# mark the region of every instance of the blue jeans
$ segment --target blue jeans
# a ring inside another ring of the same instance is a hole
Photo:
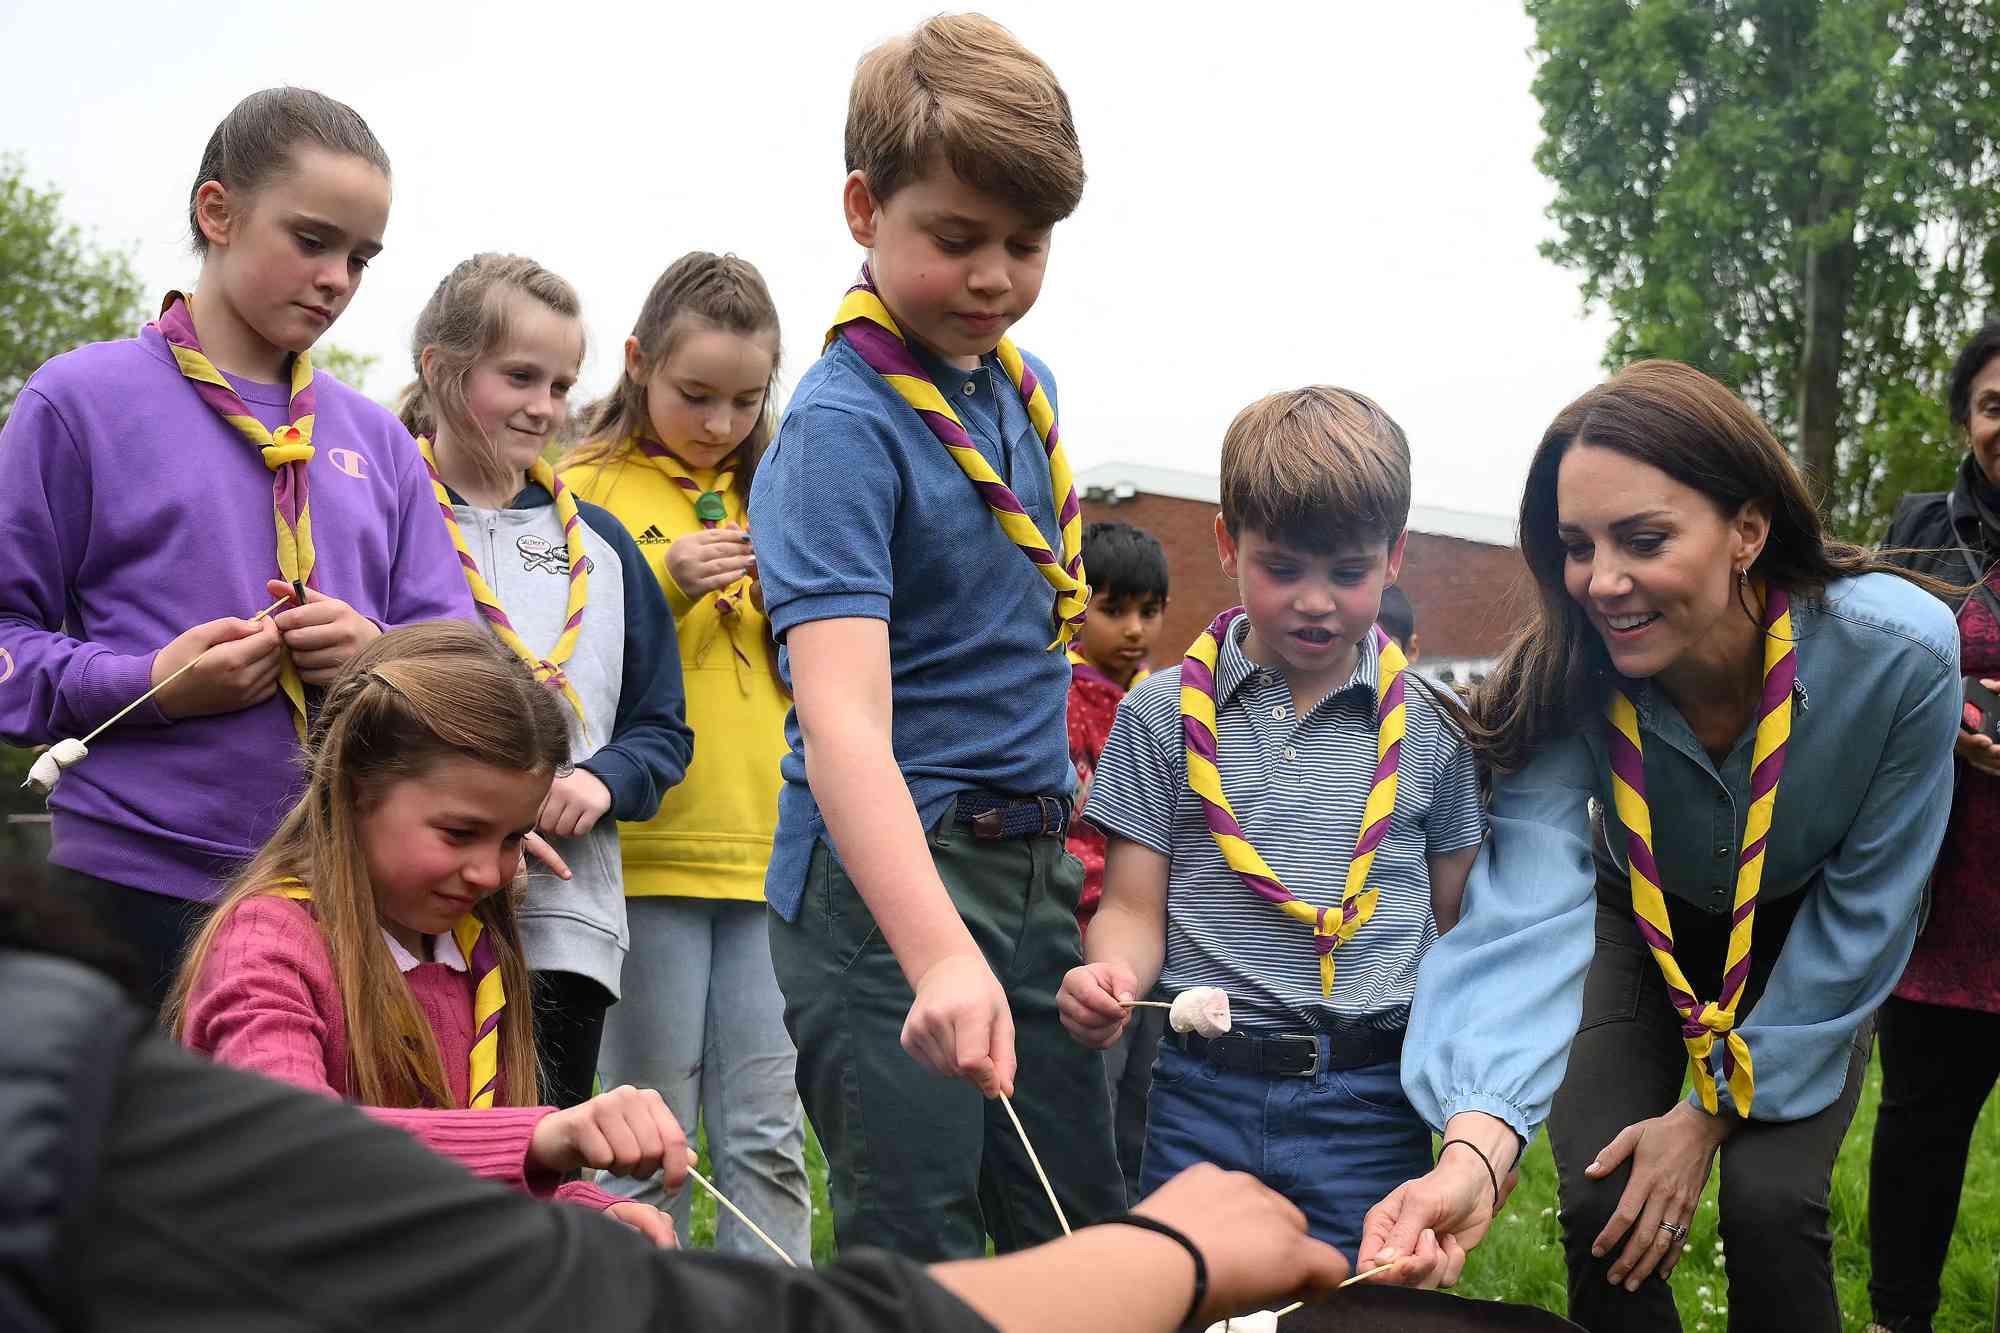
[[[1180,1171],[1200,1161],[1251,1174],[1302,1210],[1312,1236],[1334,1246],[1353,1261],[1366,1212],[1396,1186],[1430,1171],[1431,1132],[1403,1095],[1398,1061],[1339,1071],[1323,1070],[1311,1077],[1273,1076],[1223,1069],[1189,1056],[1171,1036],[1161,1043],[1153,1074],[1141,1171],[1142,1193],[1149,1194]]]

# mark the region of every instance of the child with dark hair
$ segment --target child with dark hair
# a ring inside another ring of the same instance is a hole
[[[1073,670],[1068,705],[1069,754],[1078,774],[1078,805],[1087,797],[1090,778],[1125,693],[1150,674],[1149,661],[1159,635],[1168,598],[1169,572],[1165,552],[1157,539],[1142,529],[1118,521],[1089,524],[1083,537],[1084,562],[1092,580],[1092,594],[1084,624],[1068,656]],[[1123,1038],[1105,1051],[1105,1068],[1113,1105],[1115,1140],[1129,1200],[1136,1201],[1150,1071],[1165,1024],[1164,1010],[1138,1009]],[[1103,891],[1105,835],[1088,822],[1076,822],[1070,829],[1067,848],[1084,866],[1084,884],[1077,915],[1080,927],[1087,928]]]

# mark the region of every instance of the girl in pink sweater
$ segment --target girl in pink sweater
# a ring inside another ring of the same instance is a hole
[[[674,1244],[671,1224],[661,1211],[564,1178],[584,1166],[680,1184],[689,1160],[685,1136],[657,1092],[622,1087],[560,1112],[541,1104],[528,975],[518,943],[513,889],[523,843],[569,750],[562,704],[481,630],[459,621],[393,630],[359,652],[328,691],[308,742],[308,788],[267,844],[226,893],[184,961],[169,1008],[174,1033],[185,1044],[226,1063],[360,1104],[486,1178],[603,1210],[666,1245]]]

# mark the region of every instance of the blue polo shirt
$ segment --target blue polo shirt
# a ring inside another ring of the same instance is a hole
[[[780,642],[795,625],[823,619],[869,617],[888,622],[895,755],[924,826],[932,827],[959,792],[976,789],[1023,795],[1069,794],[1074,785],[1065,724],[1070,669],[1063,653],[1052,652],[1054,589],[1004,533],[963,471],[913,409],[843,340],[837,340],[804,375],[753,483],[750,514],[768,618]],[[1010,378],[992,355],[973,371],[955,369],[912,347],[988,462],[1013,490],[1053,548],[1060,536],[1046,455]],[[798,915],[807,863],[826,826],[808,785],[796,709],[789,715],[777,830],[766,883],[766,900],[789,921]],[[1055,383],[1039,359],[1025,357],[1055,403]],[[780,671],[791,680],[790,651],[780,647]]]

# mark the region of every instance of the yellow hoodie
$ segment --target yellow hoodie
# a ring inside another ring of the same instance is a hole
[[[783,728],[791,704],[770,667],[768,619],[744,596],[731,635],[716,608],[716,592],[691,600],[668,574],[666,555],[673,540],[702,529],[691,493],[628,444],[607,460],[566,470],[562,477],[580,496],[607,509],[629,529],[664,591],[675,620],[684,678],[687,719],[695,734],[694,756],[684,780],[670,791],[653,821],[619,826],[626,895],[762,901],[775,828],[781,759],[788,751]],[[742,500],[733,490],[723,496],[728,521],[745,525]],[[712,488],[720,470],[687,470],[703,489]]]

